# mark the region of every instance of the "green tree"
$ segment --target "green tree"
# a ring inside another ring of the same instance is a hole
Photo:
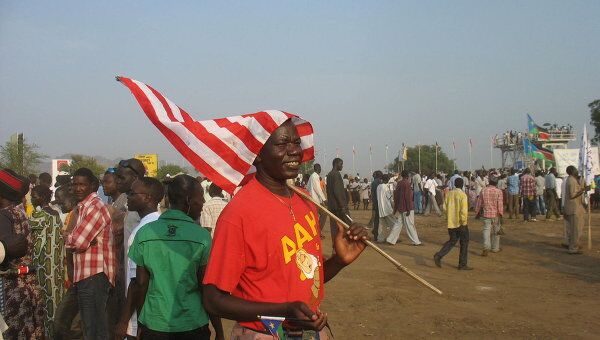
[[[161,181],[165,179],[167,174],[171,175],[172,176],[179,173],[187,173],[187,170],[179,165],[167,163],[167,164],[160,166],[159,167],[157,173],[157,179],[161,180]]]
[[[592,141],[595,144],[599,144],[600,140],[600,99],[598,99],[588,104],[589,109],[590,107],[591,117],[591,123],[595,128],[595,135]]]
[[[18,142],[8,141],[2,146],[0,146],[0,168],[9,168],[23,175],[27,175],[36,172],[38,167],[42,161],[48,157],[38,151],[39,147],[34,143],[27,143],[26,139],[23,139],[23,158],[22,169],[21,167],[18,146]]]
[[[428,174],[435,171],[435,145],[421,145],[420,147],[421,173]],[[414,146],[412,147],[408,147],[407,152],[407,159],[404,163],[404,169],[410,171],[419,172],[419,146]],[[453,169],[453,162],[438,146],[437,166],[438,172],[450,173]],[[392,172],[398,172],[398,169],[402,169],[402,166],[397,156],[392,163],[388,165],[388,170]]]
[[[72,161],[70,165],[66,166],[62,166],[59,170],[61,171],[65,171],[72,175],[77,169],[85,167],[91,170],[94,174],[98,176],[102,175],[105,171],[106,167],[98,163],[98,162],[95,158],[88,156],[75,154],[70,157]]]

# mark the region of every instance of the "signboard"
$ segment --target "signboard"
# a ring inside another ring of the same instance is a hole
[[[556,149],[552,151],[554,154],[556,167],[559,175],[561,177],[567,176],[566,172],[566,168],[570,165],[577,167],[579,166],[579,153],[580,149]],[[593,175],[600,174],[600,169],[598,165],[599,157],[598,151],[598,147],[592,147],[592,157],[594,166],[593,171]]]
[[[141,161],[144,165],[146,169],[146,176],[151,177],[156,177],[158,172],[158,155],[156,154],[138,154],[133,157]]]
[[[73,160],[69,159],[52,159],[51,164],[52,187],[52,189],[55,185],[57,175],[68,175],[69,173],[65,171],[60,171],[60,169],[64,166],[69,166]]]

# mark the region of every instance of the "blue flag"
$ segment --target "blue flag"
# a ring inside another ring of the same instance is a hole
[[[282,324],[284,320],[277,318],[276,320],[275,318],[271,319],[269,318],[263,317],[262,316],[261,321],[266,329],[270,332],[271,335],[281,340],[285,340],[286,338],[283,331]]]

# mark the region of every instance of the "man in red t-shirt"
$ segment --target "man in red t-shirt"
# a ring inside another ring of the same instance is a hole
[[[302,157],[299,135],[294,124],[289,119],[273,132],[254,161],[256,176],[238,192],[224,210],[218,220],[209,261],[204,278],[204,305],[209,313],[238,321],[232,333],[240,339],[258,339],[269,332],[256,317],[261,315],[287,317],[284,329],[290,332],[288,336],[303,330],[322,331],[327,322],[327,315],[318,309],[324,295],[324,284],[359,256],[366,246],[362,241],[367,239],[367,230],[362,226],[354,225],[346,233],[340,225],[339,232],[334,241],[336,254],[328,259],[323,259],[318,214],[314,205],[303,200],[286,186],[286,180],[296,178]],[[328,337],[321,331],[321,340]]]

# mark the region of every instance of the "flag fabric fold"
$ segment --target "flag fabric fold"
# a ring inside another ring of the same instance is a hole
[[[548,140],[550,137],[549,131],[547,129],[537,125],[529,114],[527,114],[528,124],[528,132],[530,136],[531,137],[535,137],[539,140]]]
[[[252,164],[264,144],[273,132],[283,123],[289,119],[295,124],[301,139],[301,146],[303,150],[302,162],[314,159],[314,142],[313,129],[310,123],[293,114],[276,110],[269,110],[217,119],[198,121],[194,119],[184,110],[176,105],[157,91],[148,85],[133,79],[118,76],[117,80],[129,89],[149,119],[175,148],[189,161],[192,166],[224,190],[232,194],[237,186],[245,184],[254,174],[256,170]]]
[[[555,159],[552,151],[539,145],[527,138],[523,139],[523,145],[525,154],[535,159],[544,159],[553,163]]]

